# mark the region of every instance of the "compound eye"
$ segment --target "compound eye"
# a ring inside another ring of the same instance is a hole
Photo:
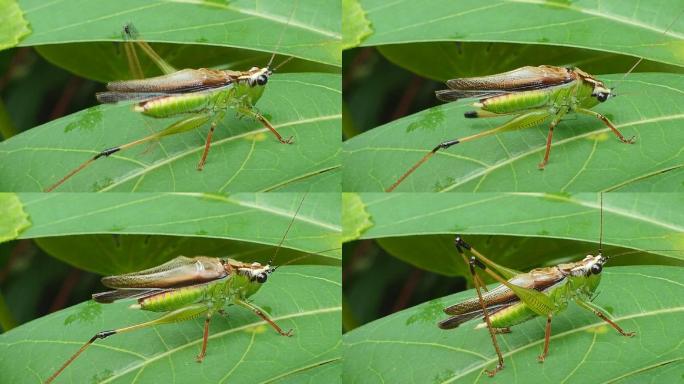
[[[264,75],[259,75],[257,79],[257,83],[260,85],[265,85],[267,83],[268,79],[268,77]]]
[[[256,276],[256,278],[257,282],[261,283],[265,283],[267,280],[267,275],[263,273]]]
[[[598,93],[597,96],[596,96],[599,102],[603,102],[607,100],[608,98],[608,93],[600,92],[602,93]]]
[[[599,264],[594,264],[593,266],[592,264],[591,270],[592,274],[600,274],[602,270],[602,266]]]

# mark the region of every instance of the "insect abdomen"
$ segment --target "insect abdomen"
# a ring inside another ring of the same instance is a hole
[[[194,287],[184,287],[169,291],[164,292],[139,300],[140,309],[158,312],[164,312],[176,309],[196,302],[205,297],[206,287]]]
[[[193,93],[174,95],[157,98],[138,103],[135,107],[135,111],[140,112],[146,115],[159,118],[169,117],[185,113],[200,112],[214,105],[219,94],[218,92],[199,92]]]
[[[480,103],[476,103],[475,106],[480,107],[486,111],[498,114],[506,114],[523,110],[542,107],[548,104],[549,100],[549,92],[543,91],[528,91],[519,93],[502,95],[482,100]]]
[[[504,328],[513,326],[524,322],[538,315],[522,302],[519,302],[497,312],[490,316],[490,319],[494,328]]]

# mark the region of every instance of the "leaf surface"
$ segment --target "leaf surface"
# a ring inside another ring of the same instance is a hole
[[[677,377],[676,373],[684,360],[679,344],[684,336],[684,332],[679,324],[684,310],[684,269],[676,267],[650,266],[609,267],[602,273],[601,293],[594,302],[623,328],[637,333],[634,338],[623,337],[591,313],[571,303],[566,311],[554,317],[549,354],[544,364],[538,364],[537,357],[543,348],[545,319],[538,318],[510,328],[513,333],[497,336],[504,355],[505,368],[492,380],[482,370],[494,368],[497,359],[489,337],[485,329],[473,330],[478,320],[468,322],[455,329],[446,331],[439,329],[436,323],[447,318],[442,308],[475,295],[472,290],[434,300],[385,317],[351,331],[344,336],[345,379],[350,381],[420,383],[490,382],[494,380],[509,383],[608,382],[616,380],[631,382],[649,381],[661,377]]]
[[[285,138],[293,135],[294,143],[290,145],[281,144],[263,125],[251,119],[238,119],[230,111],[216,129],[205,168],[200,173],[195,169],[204,149],[208,126],[164,138],[145,147],[136,147],[99,160],[61,186],[57,191],[116,191],[120,192],[143,191],[196,191],[227,192],[282,191],[295,190],[330,191],[339,190],[340,114],[340,75],[304,73],[274,75],[257,107]],[[48,123],[0,143],[0,190],[23,191],[41,191],[101,150],[136,140],[163,129],[182,118],[154,119],[132,111],[130,103],[97,106]]]
[[[452,1],[447,0],[431,1],[399,1],[365,0],[360,2],[375,32],[363,41],[362,46],[371,46],[432,41],[485,41],[570,46],[631,55],[684,67],[684,18],[677,18],[684,8],[679,0],[667,0],[643,2],[628,2],[616,0],[600,1],[584,0],[576,1],[500,0],[484,2],[476,0]]]
[[[286,330],[292,328],[294,335],[290,338],[280,336],[255,315],[240,307],[231,306],[226,309],[227,316],[215,316],[212,320],[206,358],[201,365],[194,361],[201,347],[203,318],[113,336],[95,343],[59,377],[56,383],[81,383],[85,381],[102,383],[215,382],[262,382],[281,379],[286,382],[308,377],[332,378],[340,375],[340,303],[341,275],[339,267],[313,266],[285,266],[277,271],[252,298],[254,303],[269,312],[274,320]],[[56,370],[62,363],[96,332],[129,325],[157,318],[159,314],[129,309],[126,302],[104,305],[89,301],[35,320],[0,336],[0,366],[4,379],[16,383],[40,383]]]
[[[39,0],[24,0],[19,3],[34,32],[20,43],[27,46],[84,42],[123,41],[123,26],[132,22],[144,39],[150,42],[160,42],[211,45],[246,49],[271,53],[275,52],[335,66],[341,66],[340,46],[341,42],[340,21],[341,10],[339,2],[328,2],[324,4],[311,0],[302,0],[297,3],[273,1],[149,1],[142,4],[134,0],[110,2],[77,1],[63,2],[46,2]]]
[[[547,125],[505,132],[464,143],[440,151],[399,186],[396,191],[484,192],[503,191],[560,191],[567,192],[641,190],[668,192],[684,189],[684,158],[680,143],[684,141],[684,131],[679,129],[684,118],[684,77],[674,74],[634,73],[622,83],[615,82],[622,76],[610,75],[602,76],[609,86],[619,85],[616,92],[619,96],[598,106],[594,110],[607,116],[626,137],[636,136],[636,144],[624,144],[600,121],[589,116],[568,115],[555,129],[549,163],[543,172],[536,167],[543,157],[548,133]],[[460,101],[431,108],[373,129],[345,142],[343,187],[344,191],[381,191],[386,189],[423,156],[440,143],[447,140],[466,137],[501,125],[510,118],[465,119],[462,114],[473,109],[470,101]]]

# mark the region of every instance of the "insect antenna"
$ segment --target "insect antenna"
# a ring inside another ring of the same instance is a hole
[[[603,192],[599,192],[600,200],[600,219],[599,240],[599,244],[598,255],[602,257],[602,253],[603,247],[602,249],[603,229]]]
[[[279,48],[283,38],[286,29],[292,20],[293,16],[298,5],[298,1],[296,1],[292,10],[289,15],[287,23],[284,25],[279,37],[278,41],[269,60],[267,66],[266,64],[266,68],[270,68],[276,55],[276,52]],[[287,60],[276,67],[277,69],[281,66],[286,62],[290,60],[291,59],[287,59]]]
[[[282,245],[286,238],[302,206],[304,201],[309,193],[306,193],[302,198],[289,224],[274,253],[268,263],[269,267],[274,262]],[[270,269],[270,273],[271,272],[275,271],[278,267],[274,267]]]
[[[620,82],[624,81],[627,76],[642,62],[644,58],[640,57],[632,66],[623,76],[618,82]],[[663,35],[670,31],[670,30],[681,16],[683,13],[684,15],[684,9],[668,26],[663,32],[662,35]],[[617,86],[611,89],[611,91],[617,88]]]
[[[288,62],[292,60],[294,57],[295,56],[290,56],[279,64],[274,68],[270,71],[274,72],[277,71],[277,70]]]

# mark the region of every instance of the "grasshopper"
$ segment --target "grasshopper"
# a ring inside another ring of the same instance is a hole
[[[487,136],[510,130],[522,129],[548,123],[549,127],[543,159],[538,165],[539,170],[544,169],[549,160],[554,129],[564,117],[574,113],[587,115],[598,119],[612,131],[622,143],[631,144],[635,143],[635,137],[626,138],[606,116],[590,109],[616,96],[613,88],[609,88],[594,76],[576,67],[562,67],[543,65],[537,67],[527,66],[503,73],[480,77],[450,79],[445,83],[449,89],[435,91],[437,99],[448,103],[462,99],[476,98],[480,100],[472,104],[477,110],[464,112],[464,118],[485,118],[516,115],[512,119],[498,127],[465,137],[445,141],[437,145],[396,180],[385,192],[392,192],[410,175],[437,152],[457,144],[475,140]],[[643,56],[624,74],[623,79],[635,69],[643,59]],[[684,12],[681,12],[662,34],[666,34]]]
[[[452,329],[472,319],[483,318],[484,322],[475,328],[487,328],[499,361],[494,369],[485,371],[491,377],[504,368],[504,361],[496,337],[497,333],[511,333],[510,327],[527,321],[538,316],[547,317],[543,351],[538,357],[538,362],[543,362],[548,354],[551,331],[552,317],[566,309],[569,301],[573,301],[580,307],[590,311],[607,323],[623,336],[632,337],[636,333],[626,331],[589,303],[592,299],[600,282],[602,269],[609,258],[602,254],[601,239],[597,255],[587,255],[580,261],[560,264],[552,267],[537,268],[525,273],[503,267],[493,262],[472,247],[460,236],[455,237],[455,246],[458,252],[467,263],[476,289],[477,297],[444,308],[444,312],[452,317],[437,323],[441,329]],[[476,271],[476,267],[481,269],[501,284],[483,294],[482,290],[486,288]],[[470,259],[466,258],[465,251],[471,254]],[[602,220],[602,194],[601,196],[601,224]]]
[[[133,110],[151,118],[185,117],[164,129],[137,140],[102,150],[81,164],[45,190],[45,192],[53,191],[76,174],[99,159],[105,158],[115,153],[168,136],[196,129],[208,123],[210,127],[206,138],[203,152],[197,166],[198,172],[203,170],[210,149],[212,137],[217,125],[230,109],[240,117],[246,117],[256,120],[273,133],[280,143],[290,144],[294,141],[292,137],[284,139],[273,126],[255,107],[262,95],[270,77],[276,70],[293,58],[291,56],[275,67],[271,67],[275,56],[275,50],[265,67],[253,67],[246,71],[216,70],[206,68],[177,70],[161,58],[148,43],[138,39],[135,27],[131,24],[126,24],[123,28],[126,54],[132,74],[142,77],[142,71],[132,41],[157,65],[164,75],[145,79],[115,81],[107,84],[107,91],[97,93],[96,98],[100,103],[116,103],[124,101],[136,101]],[[282,39],[282,32],[278,44]]]
[[[537,67],[527,66],[504,73],[481,77],[451,79],[446,82],[449,89],[436,91],[436,96],[439,100],[448,102],[469,98],[479,98],[473,105],[477,110],[465,112],[465,118],[483,118],[518,115],[499,127],[461,138],[444,141],[435,147],[416,163],[385,191],[391,192],[419,167],[440,150],[462,143],[505,131],[527,128],[549,122],[549,129],[544,157],[538,166],[542,171],[549,160],[554,129],[565,116],[572,113],[585,114],[598,119],[608,126],[622,143],[633,144],[636,137],[626,138],[607,117],[590,109],[616,95],[601,81],[578,68],[542,65]]]
[[[217,313],[222,314],[225,307],[235,305],[248,309],[265,321],[280,335],[288,337],[292,335],[292,329],[285,331],[257,306],[249,302],[248,298],[256,293],[278,267],[272,264],[304,201],[306,194],[300,202],[284,235],[269,262],[264,265],[257,262],[243,262],[228,258],[219,258],[202,256],[192,257],[179,256],[165,263],[155,267],[136,272],[102,278],[102,284],[115,290],[92,294],[93,301],[106,304],[125,299],[138,299],[130,308],[163,313],[161,317],[153,320],[120,328],[98,332],[93,336],[56,371],[44,383],[51,383],[82,353],[97,340],[106,338],[113,335],[160,325],[190,320],[203,316],[205,320],[201,350],[195,359],[201,363],[206,355],[211,317]]]

